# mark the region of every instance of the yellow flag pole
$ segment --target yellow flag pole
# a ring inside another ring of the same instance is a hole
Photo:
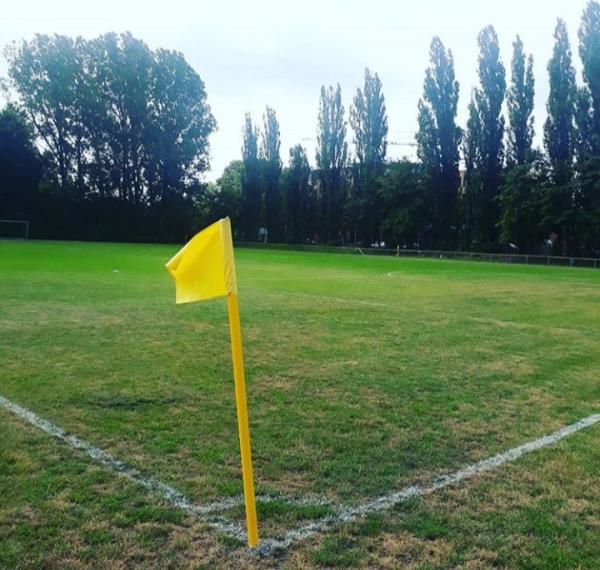
[[[256,547],[259,543],[255,497],[253,472],[250,440],[249,425],[242,344],[238,297],[236,293],[230,293],[227,297],[234,379],[238,425],[240,443],[242,471],[248,539],[249,547]]]

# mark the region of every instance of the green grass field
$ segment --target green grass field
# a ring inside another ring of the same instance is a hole
[[[434,477],[549,433],[600,410],[600,271],[466,262],[236,249],[257,492],[264,494],[326,498],[335,503],[355,504]],[[0,408],[0,568],[158,567],[317,567],[414,568],[485,567],[596,568],[600,565],[600,424],[472,481],[319,536],[260,561],[243,546],[111,472]],[[177,246],[0,241],[0,395],[55,423],[133,467],[176,488],[197,504],[242,494],[225,300],[175,307],[174,286],[163,267]],[[328,513],[327,507],[300,507],[276,502],[258,506],[263,531],[272,535]],[[243,520],[239,507],[228,515]]]

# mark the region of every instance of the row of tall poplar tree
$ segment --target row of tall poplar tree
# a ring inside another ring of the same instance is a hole
[[[550,88],[543,131],[543,149],[534,148],[534,62],[518,35],[513,43],[509,86],[494,27],[488,26],[479,33],[478,85],[471,92],[466,129],[457,124],[459,84],[455,77],[453,55],[436,36],[430,46],[430,63],[425,74],[423,95],[418,104],[417,161],[386,161],[388,127],[385,101],[379,76],[366,69],[362,88],[358,88],[348,115],[355,149],[350,158],[347,140],[347,123],[339,85],[321,89],[317,133],[316,168],[311,170],[305,150],[300,144],[290,149],[288,166],[284,169],[280,156],[280,133],[275,111],[267,106],[261,130],[247,114],[243,130],[242,162],[231,162],[214,189],[223,212],[227,211],[239,220],[240,237],[252,241],[258,239],[258,228],[267,227],[270,241],[370,244],[381,239],[392,245],[485,250],[518,249],[523,252],[543,250],[566,255],[599,255],[600,246],[600,3],[591,0],[584,11],[578,35],[584,84],[577,86],[572,52],[564,20],[556,22],[553,53],[547,66]]]

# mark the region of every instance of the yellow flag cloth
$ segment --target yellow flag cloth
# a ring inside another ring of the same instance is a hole
[[[206,300],[238,293],[237,289],[230,222],[229,218],[224,218],[206,228],[197,234],[166,264],[166,268],[172,276],[176,285],[176,304]]]

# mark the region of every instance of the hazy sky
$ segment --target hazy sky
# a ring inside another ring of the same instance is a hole
[[[309,0],[290,2],[275,0],[196,2],[178,0],[144,1],[105,0],[88,3],[81,0],[59,0],[45,1],[22,0],[4,3],[0,17],[0,45],[32,36],[36,32],[91,37],[110,31],[130,31],[151,46],[180,50],[206,83],[209,102],[219,125],[211,140],[212,169],[207,178],[216,179],[230,160],[240,158],[241,128],[246,110],[261,123],[265,104],[275,108],[281,125],[283,161],[287,163],[290,146],[299,142],[306,146],[312,162],[320,85],[340,83],[347,112],[356,89],[361,84],[365,66],[380,74],[388,110],[390,141],[402,144],[389,146],[389,156],[414,155],[414,148],[403,143],[413,142],[417,109],[432,36],[439,35],[454,54],[456,73],[460,84],[459,123],[464,125],[471,88],[476,83],[477,33],[484,25],[493,24],[499,34],[503,60],[508,72],[514,37],[518,32],[535,59],[536,95],[536,139],[539,144],[548,90],[546,66],[552,50],[554,25],[558,16],[566,19],[578,70],[577,31],[586,0],[471,0],[402,2],[398,0]],[[1,59],[0,76],[6,75],[6,62]]]

